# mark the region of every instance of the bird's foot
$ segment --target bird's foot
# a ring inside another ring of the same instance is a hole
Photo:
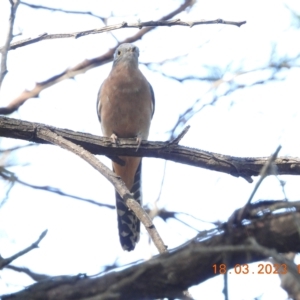
[[[113,143],[117,144],[118,136],[117,135],[113,133],[110,137]]]
[[[142,140],[140,136],[137,136],[136,139],[138,146],[137,144],[136,152],[137,152],[141,144]]]

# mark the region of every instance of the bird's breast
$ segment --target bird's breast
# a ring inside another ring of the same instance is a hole
[[[131,69],[127,68],[123,69],[118,68],[112,73],[103,84],[100,96],[101,98],[101,116],[103,133],[107,136],[109,136],[113,133],[120,137],[130,137],[141,136],[143,139],[147,139],[152,115],[152,97],[149,84],[148,82],[139,69]]]

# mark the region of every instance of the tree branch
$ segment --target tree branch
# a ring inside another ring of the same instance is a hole
[[[66,193],[57,188],[50,186],[42,186],[30,184],[21,180],[12,172],[5,168],[0,166],[0,177],[1,177],[6,180],[11,182],[13,184],[16,182],[24,186],[29,187],[33,189],[42,190],[48,192],[54,193],[58,195],[71,198],[92,204],[101,207],[105,207],[110,209],[114,209],[116,207],[113,205],[98,202],[93,200]]]
[[[4,259],[0,256],[0,270],[4,267],[11,263],[14,260],[23,255],[36,248],[38,248],[38,246],[42,239],[46,236],[47,232],[47,230],[45,230],[40,236],[36,242],[35,242],[30,246],[12,256],[8,258]]]
[[[184,164],[229,174],[236,177],[241,177],[245,179],[249,182],[253,182],[251,176],[258,176],[262,168],[270,157],[245,157],[245,158],[229,156],[173,144],[169,142],[157,142],[143,141],[137,152],[136,149],[136,139],[119,139],[118,145],[114,144],[110,138],[106,138],[86,133],[76,132],[70,130],[58,128],[39,123],[30,122],[4,117],[0,117],[0,136],[9,138],[20,139],[42,144],[47,142],[40,138],[37,134],[38,129],[47,129],[80,146],[94,154],[100,155],[115,156],[124,155],[129,156],[152,157],[165,159]],[[278,157],[274,162],[277,168],[277,175],[300,175],[300,158],[294,157]]]
[[[41,5],[37,5],[29,3],[22,1],[20,1],[20,4],[27,6],[34,9],[40,9],[49,10],[55,12],[59,12],[71,14],[77,14],[88,15],[99,19],[103,21],[104,23],[105,18],[92,13],[93,12],[87,11],[88,12],[79,11],[65,10],[57,8],[48,7]]]
[[[220,19],[212,20],[208,20],[182,21],[179,19],[175,19],[167,21],[163,20],[153,21],[139,22],[133,23],[123,22],[119,24],[109,25],[98,29],[94,29],[83,31],[68,33],[51,34],[45,33],[33,38],[30,38],[12,43],[9,48],[9,50],[13,50],[27,45],[39,42],[45,40],[53,39],[70,38],[75,38],[75,39],[92,34],[98,34],[124,28],[136,28],[141,29],[144,27],[181,26],[185,26],[192,27],[198,25],[221,24],[238,26],[239,27],[247,23],[244,21],[237,22],[231,21],[227,21]]]
[[[167,251],[165,246],[152,221],[148,215],[134,198],[123,182],[120,177],[103,164],[93,155],[86,150],[79,146],[71,142],[51,131],[50,129],[39,127],[37,130],[37,137],[61,147],[64,149],[68,150],[80,157],[88,163],[98,171],[112,183],[116,190],[120,195],[123,199],[128,208],[132,210],[145,227],[152,239],[160,254]]]
[[[12,0],[10,1],[11,5],[11,9],[10,13],[8,31],[6,39],[4,46],[1,49],[0,47],[1,59],[0,79],[0,89],[5,76],[7,73],[7,54],[10,49],[10,43],[13,37],[13,29],[16,12],[19,4],[19,0]]]
[[[29,269],[24,267],[20,267],[12,265],[8,265],[4,268],[7,269],[9,269],[17,272],[21,272],[26,274],[27,275],[35,281],[39,281],[44,280],[50,278],[50,276],[48,275],[38,273],[34,272]]]
[[[295,207],[296,212],[281,211],[271,215],[259,214],[255,219],[250,219],[250,224],[233,228],[230,232],[225,231],[226,226],[206,232],[201,233],[189,242],[167,253],[160,255],[142,263],[136,264],[121,271],[109,272],[100,277],[72,276],[59,276],[35,284],[20,292],[2,297],[3,300],[23,300],[48,299],[63,300],[96,299],[109,300],[173,298],[180,297],[182,290],[186,289],[192,285],[198,284],[212,277],[222,274],[222,270],[229,273],[238,273],[239,269],[246,271],[248,266],[248,274],[259,274],[260,269],[246,264],[261,260],[272,255],[283,267],[276,270],[283,273],[285,264],[288,272],[293,272],[292,265],[277,252],[285,253],[289,251],[300,252],[300,240],[297,227],[293,219],[296,218],[300,222],[299,201]],[[231,253],[235,255],[229,255],[223,270],[219,267],[224,263],[224,253]],[[276,266],[271,265],[273,272]],[[266,275],[267,270],[261,269]],[[278,251],[268,250],[272,248]],[[230,239],[227,238],[230,233]]]

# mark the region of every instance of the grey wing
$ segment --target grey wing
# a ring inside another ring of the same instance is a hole
[[[101,108],[100,95],[103,84],[100,86],[100,87],[97,97],[96,109],[97,111],[98,118],[101,124]]]
[[[152,102],[153,106],[152,117],[153,117],[155,109],[155,100],[154,91],[150,83],[148,82],[150,89]]]

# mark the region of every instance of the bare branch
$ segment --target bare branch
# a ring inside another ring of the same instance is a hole
[[[161,254],[167,251],[165,246],[154,225],[152,221],[148,215],[134,198],[123,182],[120,177],[103,164],[93,155],[86,150],[79,146],[67,140],[53,132],[48,129],[42,128],[37,128],[37,135],[38,137],[72,152],[80,157],[88,163],[98,171],[106,178],[112,183],[116,190],[124,200],[124,201],[128,208],[132,210],[143,224],[151,237],[155,245]]]
[[[0,153],[10,152],[15,151],[21,149],[28,148],[26,147],[36,146],[36,144],[32,143],[30,143],[26,145],[17,146],[10,148],[4,149],[0,149]]]
[[[71,38],[75,38],[75,39],[92,34],[98,34],[112,31],[123,28],[135,28],[141,29],[145,27],[177,26],[185,26],[192,27],[197,25],[220,24],[230,25],[234,25],[239,27],[247,23],[245,21],[237,22],[231,21],[227,21],[220,19],[205,21],[182,21],[179,19],[173,19],[175,20],[164,21],[166,20],[152,21],[132,23],[123,22],[119,24],[109,25],[98,29],[94,29],[83,31],[69,33],[51,34],[45,33],[38,36],[39,37],[25,39],[11,44],[9,50],[12,50],[31,44],[45,40],[52,39]]]
[[[238,220],[242,220],[249,207],[252,200],[256,192],[263,181],[270,173],[273,174],[274,172],[274,166],[272,169],[273,164],[276,159],[281,148],[281,146],[278,146],[276,150],[269,158],[262,168],[259,174],[260,177],[253,190],[246,204],[240,212],[239,216],[237,216]]]
[[[177,129],[183,126],[192,118],[198,113],[208,106],[213,106],[222,97],[227,96],[240,89],[249,88],[258,85],[266,84],[267,82],[283,80],[276,78],[275,74],[283,68],[287,68],[291,66],[291,64],[286,63],[275,66],[273,63],[267,64],[267,66],[250,70],[237,72],[231,76],[226,79],[225,80],[222,74],[217,76],[205,77],[192,77],[178,78],[160,73],[165,76],[176,80],[180,82],[187,80],[193,79],[194,80],[213,81],[210,87],[202,96],[195,100],[193,104],[189,107],[181,114],[173,127],[170,131],[171,138],[174,138],[174,133],[175,135]],[[247,84],[236,83],[235,80],[240,76],[241,76],[259,71],[267,70],[268,69],[274,69],[270,77],[264,80],[257,80],[253,83]],[[210,101],[199,106],[202,100],[206,95],[214,90],[217,91],[218,88],[224,84],[230,85],[228,89],[227,87],[221,94],[215,94]],[[1,107],[0,112],[1,114]]]
[[[103,21],[104,23],[105,19],[106,18],[97,15],[89,11],[87,12],[77,11],[67,10],[63,10],[63,9],[47,7],[42,5],[36,5],[32,4],[22,1],[20,1],[20,4],[27,6],[34,9],[42,9],[51,11],[55,12],[59,12],[71,14],[77,14],[88,15],[99,19]]]
[[[4,259],[0,256],[0,270],[4,267],[11,263],[14,260],[21,256],[22,256],[32,250],[36,248],[38,248],[38,246],[42,239],[46,236],[47,232],[47,230],[46,230],[42,232],[42,233],[36,242],[35,242],[30,246],[12,256],[8,258]]]
[[[183,130],[176,138],[171,141],[170,142],[170,146],[176,145],[180,144],[179,143],[186,134],[190,128],[190,125],[189,125],[187,126],[183,129]]]
[[[87,59],[73,67],[59,74],[55,75],[48,79],[42,82],[36,84],[36,86],[30,91],[26,90],[19,95],[18,97],[11,101],[7,107],[0,107],[0,114],[10,114],[18,109],[22,105],[30,98],[38,97],[40,92],[45,89],[53,85],[66,79],[70,79],[79,74],[85,73],[87,71],[91,69],[112,61],[114,53],[119,44],[124,43],[132,43],[140,39],[147,33],[156,27],[147,27],[139,31],[134,35],[128,38],[127,38],[103,55],[92,59]],[[172,12],[162,17],[160,21],[168,20],[186,9],[194,4],[194,0],[185,0],[183,4]]]
[[[0,136],[25,140],[37,143],[48,143],[36,135],[38,129],[50,130],[82,147],[92,153],[98,155],[117,156],[122,155],[129,156],[152,157],[165,159],[180,163],[229,174],[236,177],[241,177],[249,182],[253,182],[251,176],[258,176],[262,167],[268,161],[269,157],[235,157],[177,145],[170,145],[170,142],[159,142],[143,141],[137,152],[136,149],[136,139],[119,139],[118,145],[114,144],[110,138],[106,138],[86,133],[75,132],[70,130],[57,128],[39,123],[30,122],[4,117],[0,117]],[[294,157],[279,157],[273,162],[277,169],[277,174],[282,175],[300,175],[300,158]]]
[[[9,265],[5,266],[5,269],[9,269],[17,272],[21,272],[24,273],[33,279],[33,280],[38,281],[44,280],[50,278],[50,276],[48,275],[38,273],[34,272],[29,269],[24,267],[20,267],[12,265]]]
[[[69,194],[64,192],[57,188],[49,186],[41,186],[30,184],[19,179],[15,174],[4,168],[0,166],[0,176],[6,180],[10,181],[13,185],[16,182],[22,185],[35,189],[39,190],[43,190],[47,192],[55,193],[56,194],[85,202],[101,207],[105,207],[110,209],[114,209],[115,207],[116,206],[102,203],[89,199]]]
[[[255,186],[255,187],[250,196],[247,202],[246,206],[251,203],[252,200],[257,190],[261,184],[262,182],[268,175],[273,174],[274,174],[274,166],[272,169],[272,165],[276,159],[281,148],[281,146],[278,146],[275,152],[270,156],[268,160],[265,164],[261,170],[259,175],[260,177],[258,181]]]
[[[166,253],[119,271],[110,272],[93,278],[85,276],[63,276],[55,277],[33,285],[20,292],[10,295],[2,296],[3,300],[35,299],[62,300],[91,299],[114,300],[171,298],[182,298],[182,290],[220,274],[220,265],[225,264],[223,253],[232,253],[223,270],[228,273],[231,268],[232,273],[236,272],[235,266],[239,265],[250,274],[259,274],[260,269],[247,264],[264,259],[271,255],[282,264],[286,264],[288,271],[290,271],[288,262],[277,252],[300,251],[300,239],[292,215],[300,220],[299,212],[279,213],[270,216],[262,216],[257,220],[252,220],[250,224],[236,228],[231,231],[230,243],[228,239],[228,233],[221,229],[216,229],[198,234],[195,238],[181,246]],[[272,248],[278,251],[266,249]],[[274,271],[275,266],[271,265]],[[278,271],[283,272],[284,268]]]
[[[13,37],[13,29],[16,12],[19,4],[19,0],[13,0],[15,1],[10,1],[11,5],[11,7],[9,21],[8,31],[6,39],[4,46],[0,49],[1,57],[1,61],[0,80],[0,89],[5,76],[7,73],[7,54],[10,49],[10,43]]]

